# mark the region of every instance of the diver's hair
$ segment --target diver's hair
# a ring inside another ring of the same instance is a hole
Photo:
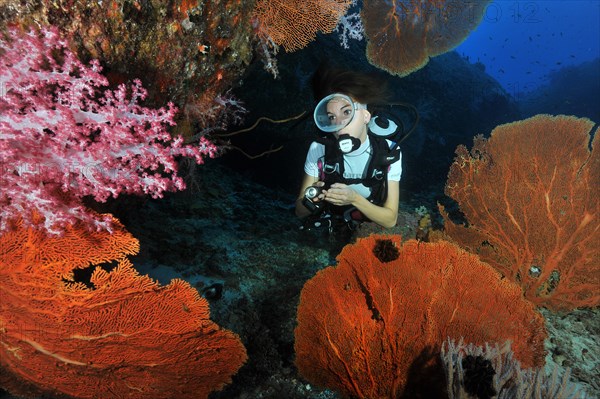
[[[381,76],[374,73],[366,73],[342,68],[324,64],[317,69],[312,79],[312,84],[315,100],[318,101],[330,94],[335,93],[340,93],[348,95],[360,103],[367,104],[386,103],[390,97],[386,81]]]

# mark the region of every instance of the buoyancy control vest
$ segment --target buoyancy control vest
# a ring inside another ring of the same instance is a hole
[[[335,139],[329,138],[318,139],[317,141],[325,146],[325,153],[323,163],[320,167],[320,180],[325,181],[325,187],[329,187],[332,183],[342,183],[348,185],[357,184],[361,184],[370,189],[370,195],[366,198],[371,202],[380,206],[387,200],[387,179],[390,166],[400,158],[400,147],[395,143],[388,144],[388,140],[382,137],[375,135],[369,135],[371,150],[371,154],[367,166],[362,178],[350,178],[344,177],[344,155],[340,149]]]

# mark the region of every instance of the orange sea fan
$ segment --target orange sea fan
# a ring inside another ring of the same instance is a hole
[[[238,337],[210,321],[208,303],[186,282],[178,279],[163,287],[148,277],[139,275],[125,257],[138,252],[138,242],[116,222],[115,233],[91,232],[79,225],[69,228],[62,237],[48,237],[38,231],[20,226],[0,238],[0,385],[14,394],[29,396],[44,394],[60,397],[87,398],[206,398],[211,391],[222,388],[246,359],[246,352]],[[76,281],[75,272],[93,269],[88,281]],[[114,262],[112,268],[105,262]]]
[[[334,389],[349,397],[376,398],[420,397],[424,389],[433,389],[427,393],[432,396],[437,388],[443,390],[444,380],[439,357],[441,345],[449,336],[479,345],[511,340],[516,357],[527,367],[540,366],[544,361],[544,340],[546,336],[543,319],[531,303],[524,300],[518,286],[500,278],[497,272],[473,255],[448,242],[426,243],[410,240],[402,244],[399,236],[372,236],[345,247],[338,258],[339,265],[322,270],[303,287],[298,312],[298,325],[295,331],[296,363],[301,374],[312,383]],[[381,256],[382,240],[390,240],[399,250],[395,260],[392,251],[385,251],[386,257]]]
[[[340,19],[346,12],[352,3],[352,0],[258,0],[255,6],[254,15],[258,24],[259,35],[265,35],[278,45],[283,46],[286,51],[291,52],[303,48],[316,38],[317,32],[330,33],[336,28]]]
[[[469,152],[463,145],[457,148],[455,161],[451,167],[445,193],[457,201],[468,222],[468,226],[454,224],[443,211],[446,233],[459,244],[477,254],[509,279],[515,281],[522,286],[525,296],[535,304],[557,310],[568,310],[583,306],[599,306],[600,300],[600,153],[596,147],[597,131],[593,143],[589,138],[595,123],[587,119],[570,116],[538,115],[525,120],[499,126],[493,130],[488,141],[481,136],[475,137],[473,149]]]
[[[431,57],[442,54],[458,46],[480,22],[489,0],[471,1],[457,0],[380,0],[364,0],[361,16],[368,41],[367,48],[367,57],[372,64],[395,75],[405,76],[423,67]]]

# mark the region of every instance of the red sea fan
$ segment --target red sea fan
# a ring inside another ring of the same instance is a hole
[[[257,28],[259,36],[264,36],[266,40],[272,40],[275,44],[283,46],[286,51],[291,52],[305,47],[316,38],[317,32],[330,33],[335,29],[341,18],[352,4],[352,0],[257,0],[254,12],[254,17],[257,21]]]
[[[0,236],[0,375],[0,386],[14,394],[31,397],[45,394],[55,397],[101,399],[116,398],[146,399],[189,398],[207,398],[210,392],[220,389],[228,383],[247,358],[245,350],[238,336],[210,321],[208,303],[185,281],[177,279],[162,287],[147,276],[139,275],[125,256],[138,253],[139,243],[113,219],[114,232],[90,231],[80,223],[65,229],[63,236],[49,236],[43,232],[16,222],[11,230]],[[83,268],[92,269],[91,277],[85,282],[75,279],[75,272]],[[112,269],[106,264],[113,262]]]
[[[594,141],[589,141],[595,123],[587,119],[570,116],[538,115],[528,119],[499,126],[492,131],[490,138],[476,137],[471,151],[460,145],[446,184],[446,193],[457,201],[468,222],[468,226],[454,224],[445,213],[445,232],[460,245],[479,256],[509,279],[518,283],[523,289],[526,298],[538,305],[557,310],[568,310],[585,306],[593,307],[600,305],[600,152],[597,147],[598,131],[594,136]]]
[[[395,75],[405,76],[425,66],[430,58],[447,52],[458,46],[480,22],[489,0],[468,1],[460,0],[364,0],[361,16],[367,38],[367,57],[372,64]]]
[[[349,397],[364,398],[398,398],[401,394],[416,398],[422,387],[443,389],[444,379],[439,357],[441,345],[448,337],[463,338],[465,342],[479,344],[512,341],[515,355],[527,367],[543,365],[544,359],[544,340],[546,336],[543,319],[532,304],[523,299],[520,288],[516,284],[501,279],[497,272],[473,255],[448,242],[424,243],[411,240],[401,245],[399,237],[370,236],[344,248],[338,259],[339,265],[322,270],[303,287],[298,312],[298,325],[295,331],[296,363],[301,374],[312,383],[336,390]],[[398,258],[381,260],[374,253],[380,239],[392,240],[400,252]]]

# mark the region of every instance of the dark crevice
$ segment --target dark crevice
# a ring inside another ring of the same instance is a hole
[[[374,300],[371,294],[364,283],[361,280],[355,270],[353,270],[355,277],[360,289],[365,296],[366,302],[368,307],[372,314],[372,319],[379,321],[383,321],[381,314],[374,304]]]
[[[118,261],[112,261],[110,262],[105,262],[101,264],[97,265],[90,265],[86,267],[73,270],[73,280],[63,279],[63,282],[68,285],[78,283],[83,283],[87,288],[92,289],[96,289],[95,285],[91,281],[91,277],[95,269],[99,267],[103,269],[107,272],[110,272],[115,269],[118,265]]]

